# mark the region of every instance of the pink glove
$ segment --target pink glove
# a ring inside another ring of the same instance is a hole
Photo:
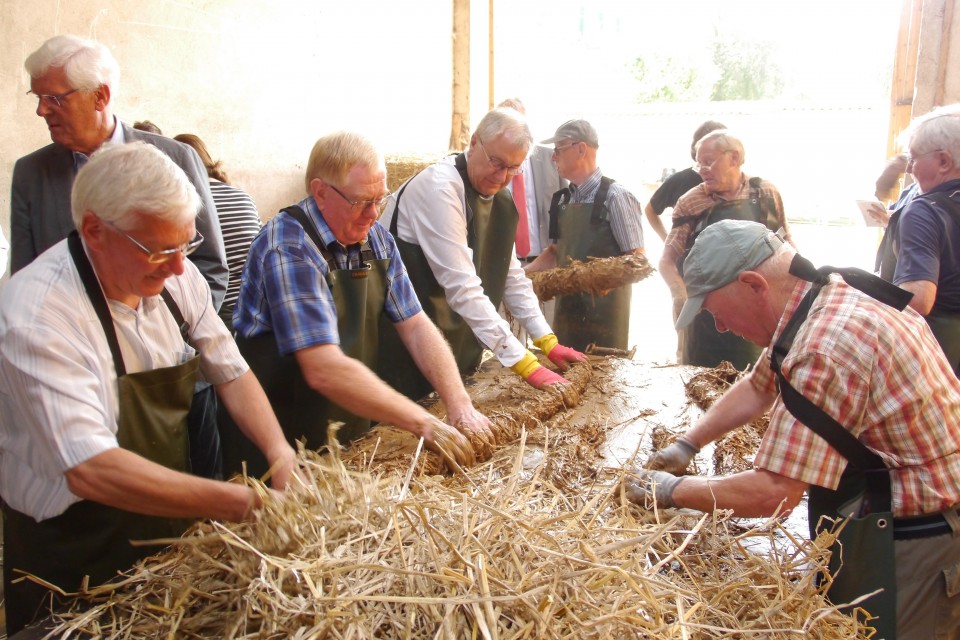
[[[550,350],[548,357],[549,359],[562,370],[566,370],[569,367],[570,363],[587,361],[585,355],[577,350],[558,344]]]
[[[539,366],[526,378],[526,382],[538,389],[545,389],[547,386],[555,384],[570,384],[570,382],[561,376],[543,366]]]

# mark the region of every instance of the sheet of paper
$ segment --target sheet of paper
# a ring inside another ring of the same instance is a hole
[[[862,215],[866,225],[870,227],[885,227],[889,218],[889,213],[885,206],[878,200],[856,200],[856,203]]]

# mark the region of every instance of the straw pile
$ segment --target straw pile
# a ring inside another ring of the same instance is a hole
[[[511,457],[501,456],[468,471],[466,478],[350,472],[337,457],[302,453],[302,478],[279,500],[261,487],[266,503],[256,522],[237,525],[200,523],[163,554],[147,560],[118,584],[91,590],[84,607],[60,616],[56,637],[89,633],[104,638],[214,637],[219,638],[702,638],[739,637],[845,639],[866,637],[856,621],[829,607],[815,585],[808,565],[822,566],[826,538],[815,543],[794,540],[796,551],[775,550],[770,559],[753,555],[744,548],[755,537],[774,539],[776,521],[743,533],[724,516],[642,511],[622,500],[615,476],[573,494],[558,489],[542,474],[545,464],[524,472],[525,445],[523,438]]]
[[[387,172],[387,189],[392,193],[396,192],[402,183],[426,167],[434,163],[441,158],[444,154],[417,154],[413,155],[386,155],[385,160]]]
[[[586,293],[597,296],[602,295],[609,291],[644,279],[654,272],[645,256],[628,255],[603,258],[591,258],[584,262],[573,260],[568,266],[527,273],[528,277],[532,280],[535,292],[541,301],[548,301],[559,295]]]

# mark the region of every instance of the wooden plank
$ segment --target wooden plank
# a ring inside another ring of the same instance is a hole
[[[449,143],[449,150],[458,151],[465,149],[469,142],[470,124],[470,106],[469,102],[470,90],[470,0],[453,0],[453,72],[451,133]]]
[[[900,152],[898,139],[901,133],[908,125],[913,116],[913,103],[916,78],[923,0],[903,0],[894,64],[891,92],[890,124],[888,133],[887,158]]]

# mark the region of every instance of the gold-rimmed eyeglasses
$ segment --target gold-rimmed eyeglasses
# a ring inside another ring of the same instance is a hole
[[[506,171],[508,176],[513,176],[523,173],[523,165],[508,165],[500,159],[495,157],[491,157],[486,151],[482,141],[478,135],[477,139],[481,149],[489,165],[497,171]]]
[[[725,155],[732,150],[727,150],[720,153],[716,158],[711,161],[707,163],[697,162],[693,165],[693,169],[699,173],[705,170],[712,170],[718,161]]]
[[[27,91],[26,95],[34,95],[38,100],[38,106],[42,103],[52,108],[61,108],[65,99],[72,94],[78,91],[80,89],[73,89],[62,94],[55,95],[51,94],[37,94],[31,90]]]
[[[390,194],[386,194],[375,200],[362,200],[356,201],[349,198],[333,184],[327,183],[336,193],[356,211],[359,212],[366,210],[368,207],[372,206],[378,209],[384,206]]]
[[[204,238],[201,233],[197,232],[194,239],[177,247],[155,251],[149,249],[127,233],[112,223],[104,222],[110,227],[122,235],[142,251],[147,257],[147,261],[152,264],[160,264],[169,261],[178,253],[185,257],[196,251],[203,242]]]

